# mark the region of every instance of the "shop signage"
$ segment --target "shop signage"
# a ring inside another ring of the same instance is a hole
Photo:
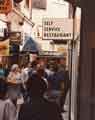
[[[37,31],[36,33],[37,35],[36,34],[37,38],[41,38],[42,40],[42,26],[38,25],[36,31]]]
[[[0,56],[9,56],[9,39],[2,41],[0,41]]]
[[[71,40],[73,36],[73,20],[71,19],[55,18],[43,18],[43,23],[42,21],[43,26],[42,31],[42,35],[43,39],[48,40]]]
[[[21,32],[11,32],[10,35],[10,42],[13,44],[21,44],[22,42],[22,37]]]
[[[59,53],[63,53],[65,57],[66,55],[67,57],[67,52],[68,52],[66,48],[62,47],[58,47],[57,50]]]
[[[39,55],[50,56],[63,56],[63,54],[56,51],[41,51],[40,50]]]
[[[12,0],[0,0],[0,13],[4,14],[8,14],[12,9]]]

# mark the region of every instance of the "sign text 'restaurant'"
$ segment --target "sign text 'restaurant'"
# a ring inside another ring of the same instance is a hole
[[[72,30],[73,24],[72,26],[73,22],[72,24],[72,19],[67,19],[53,18],[44,18],[43,21],[43,39],[57,39],[55,40],[60,39],[62,40],[63,39],[67,40],[65,39],[69,40],[72,39],[72,34],[73,28]]]

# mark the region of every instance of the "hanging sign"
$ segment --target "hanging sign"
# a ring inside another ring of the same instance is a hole
[[[73,36],[73,20],[71,19],[57,18],[44,18],[43,21],[43,29],[42,30],[43,34],[42,32],[43,39],[48,40],[71,40]]]
[[[18,45],[22,43],[22,37],[21,32],[10,32],[10,42],[15,44],[19,44]]]
[[[9,14],[7,13],[11,12],[12,8],[12,0],[0,0],[0,13],[3,14]]]

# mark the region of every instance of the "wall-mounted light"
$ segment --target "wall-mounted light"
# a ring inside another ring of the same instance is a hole
[[[17,23],[21,26],[25,25],[24,24],[24,18],[23,18]]]

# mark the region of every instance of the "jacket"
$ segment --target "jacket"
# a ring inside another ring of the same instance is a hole
[[[8,99],[6,100],[1,100],[0,98],[0,120],[16,120],[16,114],[17,116],[16,108],[12,102]]]
[[[33,99],[32,98],[31,103],[27,103],[22,105],[20,110],[18,120],[63,120],[59,109],[57,105],[54,103],[47,100],[43,98],[39,98],[37,99]]]

